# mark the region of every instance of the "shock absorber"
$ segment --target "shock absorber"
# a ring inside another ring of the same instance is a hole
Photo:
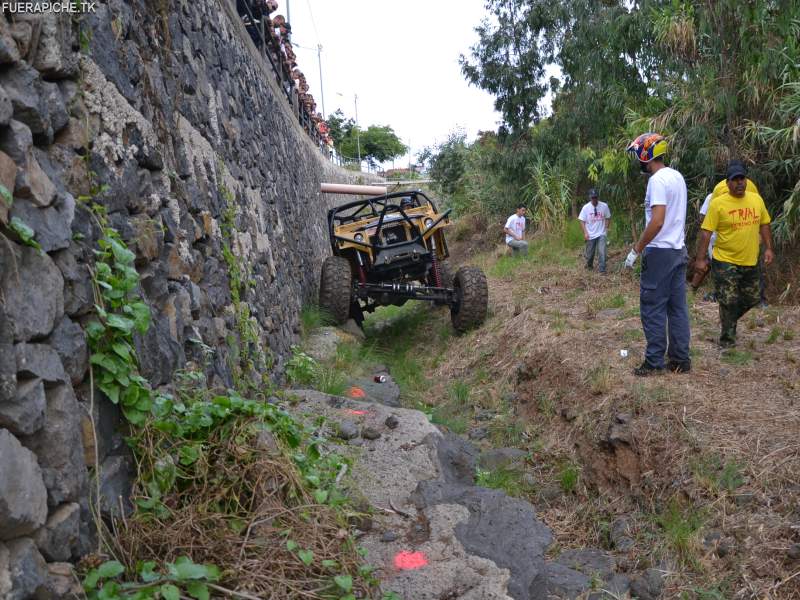
[[[356,254],[358,265],[359,281],[362,286],[366,284],[366,277],[363,260],[362,256],[360,251],[356,250]]]
[[[436,247],[435,238],[431,237],[430,239],[432,256],[431,263],[433,271],[435,284],[439,288],[443,287],[442,282],[441,274],[440,270],[436,251]]]

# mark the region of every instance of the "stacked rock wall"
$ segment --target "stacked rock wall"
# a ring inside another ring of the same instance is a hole
[[[98,394],[91,404],[88,377],[89,352],[84,328],[92,317],[95,301],[90,268],[101,231],[90,204],[100,205],[136,256],[142,294],[154,317],[148,333],[135,339],[143,375],[155,386],[169,383],[175,371],[190,362],[204,364],[211,383],[230,386],[238,322],[223,248],[229,247],[247,279],[240,293],[276,373],[297,339],[300,308],[315,297],[321,259],[329,252],[324,213],[339,198],[325,198],[318,192],[320,181],[363,183],[366,176],[343,171],[326,162],[298,124],[272,76],[227,0],[188,0],[169,2],[112,0],[79,17],[57,14],[4,14],[0,20],[0,184],[0,251],[0,598],[60,597],[71,582],[65,563],[92,548],[89,467],[99,460],[103,512],[112,513],[129,508],[130,461],[116,407]],[[37,248],[29,244],[22,224],[32,229]]]

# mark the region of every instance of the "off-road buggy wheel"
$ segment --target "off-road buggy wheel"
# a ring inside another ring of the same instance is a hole
[[[345,257],[331,256],[325,259],[322,266],[319,297],[319,304],[321,308],[329,313],[334,323],[340,325],[345,323],[350,315],[352,287],[352,277],[350,263]]]
[[[488,308],[488,286],[486,278],[482,270],[476,267],[462,267],[456,274],[453,280],[453,285],[455,296],[454,302],[451,306],[451,321],[456,331],[463,332],[482,324],[486,317]]]
[[[453,275],[448,262],[444,261],[440,261],[438,264],[441,280],[441,287],[448,288],[452,288],[454,276]],[[432,272],[431,272],[429,285],[435,285],[435,278]],[[433,305],[440,306],[447,304],[443,301],[435,301]]]

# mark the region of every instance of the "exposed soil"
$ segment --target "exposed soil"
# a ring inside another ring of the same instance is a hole
[[[488,249],[464,233],[450,247],[456,261],[481,265],[489,277],[490,317],[481,329],[449,340],[429,375],[432,402],[447,402],[454,380],[470,384],[471,429],[490,413],[489,430],[508,430],[516,445],[530,451],[527,470],[535,482],[527,495],[553,530],[559,548],[597,546],[615,549],[609,531],[618,516],[628,520],[634,547],[619,553],[621,563],[637,569],[657,564],[670,573],[664,598],[800,598],[800,563],[791,550],[800,538],[800,307],[776,305],[753,310],[740,321],[738,350],[724,353],[715,343],[718,333],[717,304],[701,301],[703,291],[690,299],[693,371],[642,379],[634,377],[631,369],[642,361],[644,346],[638,312],[638,282],[632,274],[621,270],[622,252],[610,253],[608,276],[581,268],[577,250],[565,251],[541,243],[530,258],[512,264],[501,247]],[[447,319],[445,311],[434,311],[431,320]],[[574,486],[568,475],[571,467],[579,474]],[[500,445],[492,436],[480,443]]]

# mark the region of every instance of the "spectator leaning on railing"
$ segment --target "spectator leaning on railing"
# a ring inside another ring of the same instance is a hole
[[[316,104],[312,95],[308,93],[309,87],[305,77],[297,66],[297,58],[291,43],[291,26],[283,15],[277,15],[271,19],[269,15],[278,9],[277,0],[237,0],[236,8],[255,46],[266,54],[275,71],[276,78],[297,111],[297,115],[302,126],[318,145],[323,152],[332,145],[328,131],[328,126],[316,111]]]

